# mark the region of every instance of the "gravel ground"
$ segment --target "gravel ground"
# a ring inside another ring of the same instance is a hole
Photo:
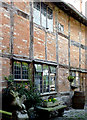
[[[87,112],[86,114],[85,110],[81,109],[75,110],[77,109],[71,109],[67,111],[64,111],[64,113],[63,117],[52,118],[51,120],[87,120]]]

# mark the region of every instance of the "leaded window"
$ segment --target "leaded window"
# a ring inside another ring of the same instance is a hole
[[[19,80],[17,79],[22,79],[23,80],[28,79],[28,73],[29,67],[28,63],[24,62],[14,61],[14,66],[13,64],[14,70],[13,68],[14,75],[14,79]]]
[[[58,31],[63,33],[64,31],[64,24],[63,26],[60,22],[58,25]]]
[[[53,13],[52,9],[51,9],[45,4],[41,2],[34,2],[33,16],[35,18],[33,19],[34,23],[35,23],[42,26],[43,27],[47,29],[52,32],[53,32]]]
[[[33,14],[34,18],[33,21],[36,23],[40,25],[40,4],[41,3],[37,2],[34,4],[34,9]]]
[[[54,66],[50,66],[45,64],[41,65],[43,64],[37,64],[33,65],[35,66],[35,71],[34,80],[36,88],[42,93],[51,92],[56,91],[55,85],[56,75],[56,67]]]

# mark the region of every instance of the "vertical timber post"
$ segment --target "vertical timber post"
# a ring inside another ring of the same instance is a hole
[[[58,51],[58,11],[59,10],[55,9],[56,13],[55,11],[55,21],[56,33],[56,59],[57,63],[56,74],[56,87],[57,93],[59,93],[58,86],[59,86],[58,79],[59,68],[59,64]]]
[[[70,73],[70,16],[68,16],[68,60],[69,70],[68,68],[69,71],[69,75]],[[71,90],[71,83],[70,85],[70,92]]]
[[[30,71],[31,80],[33,84],[34,87],[34,70],[33,57],[34,57],[33,54],[33,37],[34,39],[33,34],[34,36],[33,31],[33,1],[30,1],[30,20],[29,18],[30,22],[30,40],[29,53],[29,59],[33,60],[32,61],[32,63],[30,65],[30,69],[31,73]]]
[[[30,44],[29,53],[29,57],[32,61],[33,59],[33,2],[31,0],[30,5]]]
[[[68,18],[68,57],[69,67],[69,71],[70,69],[70,15]]]
[[[87,71],[87,25],[85,28],[85,47],[86,45],[85,52],[85,68]],[[85,76],[86,77],[85,80],[85,112],[87,115],[87,72]],[[87,0],[85,3],[85,15],[87,18]]]
[[[10,13],[10,51],[11,55],[10,60],[10,74],[14,73],[13,72],[12,70],[14,69],[12,69],[13,65],[12,61],[13,55],[13,49],[14,35],[14,12],[13,7],[14,5],[13,0],[11,0],[11,4]]]

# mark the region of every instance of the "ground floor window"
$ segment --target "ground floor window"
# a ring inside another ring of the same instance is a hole
[[[28,78],[28,76],[29,64],[25,62],[14,61],[13,66],[14,80],[27,80]]]
[[[70,76],[71,74],[74,78],[75,76],[75,78],[72,83],[73,86],[79,86],[80,84],[80,73],[76,71],[70,71]]]
[[[56,67],[54,66],[50,66],[45,64],[41,65],[43,64],[36,64],[34,65],[35,69],[35,73],[34,71],[35,75],[34,73],[34,79],[35,85],[40,92],[42,93],[56,91],[55,85],[56,75]]]

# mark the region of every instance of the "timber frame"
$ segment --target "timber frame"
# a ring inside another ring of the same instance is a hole
[[[15,8],[13,3],[12,1],[11,5],[8,4],[4,2],[3,1],[1,6],[9,10],[10,14],[10,54],[0,54],[0,58],[1,57],[9,58],[11,61],[14,60],[27,61],[32,63],[36,62],[39,63],[43,63],[51,65],[56,65],[57,67],[57,80],[58,78],[58,68],[60,67],[68,69],[69,71],[72,70],[79,71],[77,72],[87,73],[87,62],[86,64],[86,68],[84,69],[81,68],[81,49],[84,49],[85,50],[85,54],[86,54],[87,50],[87,40],[85,40],[86,44],[84,45],[81,44],[81,23],[85,25],[87,28],[87,18],[80,13],[74,9],[73,9],[71,5],[67,4],[66,3],[61,1],[62,2],[57,2],[52,4],[57,4],[55,5],[66,13],[68,14],[68,36],[64,35],[66,34],[61,33],[57,30],[58,20],[57,21],[58,13],[56,13],[56,17],[55,21],[56,27],[56,33],[52,33],[52,34],[56,34],[56,62],[51,61],[47,61],[47,31],[45,31],[45,60],[35,59],[34,60],[33,50],[34,52],[33,47],[33,34],[34,30],[33,25],[34,27],[33,18],[33,4],[34,3],[30,2],[30,14],[28,14],[21,10],[17,8]],[[20,11],[21,14],[19,15],[24,15],[22,16],[29,20],[30,20],[30,41],[29,52],[29,56],[24,56],[13,54],[13,50],[14,38],[13,34],[14,30],[14,13],[19,14]],[[58,44],[58,35],[60,35],[66,38],[67,38],[68,42],[68,61],[69,61],[68,65],[60,64],[59,61],[58,53],[59,49]],[[80,26],[79,39],[79,43],[74,41],[70,39],[70,16],[74,18],[80,22]],[[79,48],[79,68],[74,68],[76,67],[71,66],[70,59],[70,44]],[[87,60],[87,55],[84,56],[86,56],[86,62]],[[11,67],[12,69],[12,66]]]

